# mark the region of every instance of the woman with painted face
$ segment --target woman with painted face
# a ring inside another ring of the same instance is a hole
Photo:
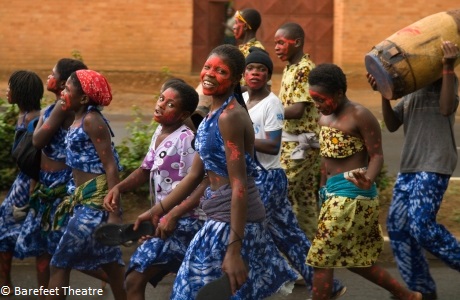
[[[68,128],[73,121],[74,116],[72,112],[62,110],[59,101],[67,79],[72,72],[81,69],[87,69],[86,64],[76,59],[64,58],[59,60],[53,68],[46,83],[47,90],[55,94],[55,101],[43,110],[34,132],[33,141],[35,147],[42,150],[41,155],[40,170],[38,184],[31,196],[26,208],[28,211],[15,248],[15,257],[22,259],[29,257],[36,257],[36,263],[38,286],[48,286],[49,276],[49,262],[60,239],[63,231],[51,231],[51,224],[54,212],[64,197],[68,195],[67,191],[68,187],[73,185],[71,168],[65,164],[65,137]],[[38,296],[40,300],[45,296]]]
[[[245,67],[245,58],[236,46],[222,45],[212,50],[201,71],[201,84],[205,95],[212,96],[211,111],[203,120],[197,131],[195,146],[197,151],[190,171],[181,182],[162,202],[162,206],[156,204],[151,211],[153,218],[157,218],[167,212],[193,191],[207,173],[210,184],[199,204],[207,216],[207,220],[191,242],[176,278],[171,299],[195,299],[200,287],[221,277],[224,273],[228,276],[232,293],[239,299],[263,299],[283,288],[286,284],[298,278],[278,252],[265,228],[265,210],[254,180],[257,173],[254,157],[254,132],[251,120],[243,102],[239,83]],[[148,213],[136,222],[151,218]]]
[[[349,100],[346,95],[347,87],[345,73],[335,64],[320,64],[309,73],[310,94],[320,114],[319,124],[321,128],[320,135],[321,173],[321,191],[320,196],[322,203],[318,223],[318,229],[307,257],[307,264],[314,266],[313,289],[313,300],[329,299],[332,291],[333,268],[346,268],[391,292],[397,299],[423,299],[419,292],[412,292],[397,282],[387,271],[375,264],[383,247],[383,237],[379,222],[379,202],[375,180],[383,165],[383,157],[380,125],[374,115],[366,108]]]
[[[104,246],[96,241],[93,234],[96,228],[103,222],[121,222],[121,213],[118,206],[114,212],[105,211],[103,207],[103,200],[108,191],[119,182],[119,171],[121,171],[118,154],[111,139],[112,132],[107,121],[99,110],[99,106],[108,106],[112,99],[111,89],[105,77],[92,70],[79,70],[72,73],[66,82],[59,105],[62,110],[74,112],[75,118],[66,135],[66,164],[72,168],[72,173],[75,184],[75,189],[70,197],[60,203],[56,210],[54,217],[53,230],[65,226],[64,232],[50,262],[51,267],[49,288],[59,290],[59,295],[50,295],[45,299],[65,299],[65,292],[60,288],[69,286],[70,273],[72,269],[83,270],[97,270],[101,268],[106,272],[115,299],[126,300],[126,294],[123,287],[124,277],[124,263],[122,259],[121,250],[117,247]]]

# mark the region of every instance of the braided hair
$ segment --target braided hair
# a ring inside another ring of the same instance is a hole
[[[245,102],[243,98],[242,93],[240,82],[240,78],[244,72],[245,66],[245,58],[239,48],[233,45],[228,44],[224,44],[217,47],[212,50],[209,56],[215,54],[219,56],[226,62],[229,67],[232,74],[237,79],[237,84],[234,89],[234,96],[239,104],[247,110]]]
[[[40,100],[42,99],[44,92],[44,86],[43,82],[38,75],[34,72],[26,70],[20,70],[13,72],[9,79],[8,84],[12,101],[12,103],[17,104],[20,110],[30,112],[28,111],[40,110],[41,108]]]

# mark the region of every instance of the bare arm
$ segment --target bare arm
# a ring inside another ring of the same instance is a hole
[[[385,98],[382,95],[382,112],[384,119],[385,124],[389,131],[392,132],[396,131],[402,124],[402,123],[397,116],[392,107],[390,103],[390,100]],[[376,91],[377,89],[377,84],[375,79],[371,74],[367,73],[366,77],[373,90]]]
[[[266,138],[264,139],[255,139],[255,150],[259,152],[267,154],[276,155],[279,153],[281,144],[281,130],[276,130],[278,131],[274,131],[266,132]]]
[[[33,135],[33,144],[35,148],[41,149],[45,147],[50,141],[59,128],[62,126],[66,128],[73,122],[74,117],[74,113],[71,111],[67,111],[63,110],[61,105],[58,101],[53,109],[48,119],[43,123],[43,115],[41,116]]]
[[[440,112],[445,116],[449,116],[454,112],[456,108],[456,104],[455,102],[457,94],[455,90],[455,75],[454,70],[455,62],[458,56],[459,52],[458,46],[449,41],[444,41],[442,44],[442,49],[444,53],[443,60],[442,59],[443,65],[442,84],[440,98]]]
[[[309,105],[313,105],[313,103],[309,104],[308,102],[298,102],[288,106],[285,106],[284,114],[284,118],[287,119],[299,119],[304,115],[306,106]]]
[[[245,155],[245,137],[247,134],[247,128],[252,128],[249,117],[245,112],[242,112],[240,107],[239,108],[222,113],[219,119],[219,127],[224,141],[226,158],[230,184],[232,189],[230,231],[228,245],[222,266],[223,271],[227,273],[229,277],[233,294],[246,281],[248,272],[241,256],[241,250],[243,242],[247,215],[247,181]]]
[[[134,229],[137,229],[137,227],[142,221],[151,220],[155,224],[160,218],[162,216],[169,212],[171,209],[180,203],[190,195],[201,182],[204,176],[204,167],[200,157],[196,152],[190,171],[171,192],[169,195],[164,198],[161,202],[156,204],[150,209],[138,216],[136,220],[134,225]]]
[[[139,187],[148,182],[150,175],[150,171],[142,168],[138,168],[132,172],[129,176],[122,181],[117,184],[111,189],[110,189],[108,193],[104,199],[104,208],[109,211],[113,212],[119,208],[119,204],[120,196],[122,193],[134,190]]]

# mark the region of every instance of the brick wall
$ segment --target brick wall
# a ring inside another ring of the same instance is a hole
[[[192,21],[192,0],[159,1],[155,0],[65,0],[49,0],[45,1],[23,0],[14,0],[0,6],[1,25],[0,30],[0,69],[7,70],[22,68],[29,68],[33,70],[51,69],[59,58],[69,57],[74,50],[78,50],[89,67],[98,70],[130,70],[143,71],[159,70],[164,67],[176,70],[189,70],[191,63]]]
[[[460,2],[456,0],[435,1],[417,0],[408,1],[396,0],[392,1],[382,0],[363,1],[357,0],[336,0],[334,7],[334,62],[341,65],[346,69],[361,72],[365,72],[364,61],[364,56],[370,51],[372,47],[399,30],[427,16],[443,11],[455,9],[460,9]]]
[[[174,72],[190,72],[191,68],[193,17],[193,1],[212,1],[210,0],[173,0],[169,1],[149,0],[49,0],[45,1],[23,0],[9,1],[0,6],[0,13],[2,24],[0,28],[0,71],[28,68],[36,71],[49,70],[60,57],[69,57],[74,50],[78,50],[89,67],[98,70],[140,71],[158,71],[165,67]],[[460,8],[459,0],[447,0],[437,3],[424,0],[400,1],[374,0],[370,1],[354,0],[335,0],[334,5],[334,62],[344,67],[364,72],[363,57],[373,46],[400,29],[428,15],[447,10]]]

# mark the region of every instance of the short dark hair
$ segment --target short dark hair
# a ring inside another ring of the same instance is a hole
[[[250,26],[252,31],[257,31],[261,24],[261,17],[260,13],[256,10],[251,8],[249,8],[241,10],[241,14]]]
[[[180,82],[182,83],[186,83],[183,79],[175,77],[170,77],[172,78],[169,78],[162,84],[160,92],[162,92],[168,88],[174,83]]]
[[[334,64],[324,63],[325,64],[320,64],[311,70],[308,76],[309,85],[317,85],[325,88],[329,92],[334,93],[340,90],[345,94],[347,90],[347,82],[346,77],[344,73],[341,68]]]
[[[42,80],[35,72],[26,70],[20,70],[13,72],[9,79],[8,84],[10,92],[10,96],[13,102],[23,111],[27,111],[40,110],[41,106],[40,100],[42,99],[44,92],[44,85]]]
[[[186,83],[178,80],[173,81],[168,87],[165,87],[165,90],[169,88],[173,89],[174,90],[179,94],[180,98],[181,106],[183,110],[189,112],[190,114],[194,112],[196,110],[199,100],[199,96],[195,89]]]
[[[305,33],[303,29],[299,24],[293,22],[289,22],[284,24],[279,27],[279,29],[285,30],[288,37],[292,39],[300,39],[303,45],[305,37]]]
[[[75,59],[67,58],[63,58],[58,61],[56,65],[56,70],[58,74],[59,72],[59,78],[56,79],[61,80],[67,80],[71,74],[72,73],[78,70],[83,69],[88,69],[88,68],[82,61]]]

